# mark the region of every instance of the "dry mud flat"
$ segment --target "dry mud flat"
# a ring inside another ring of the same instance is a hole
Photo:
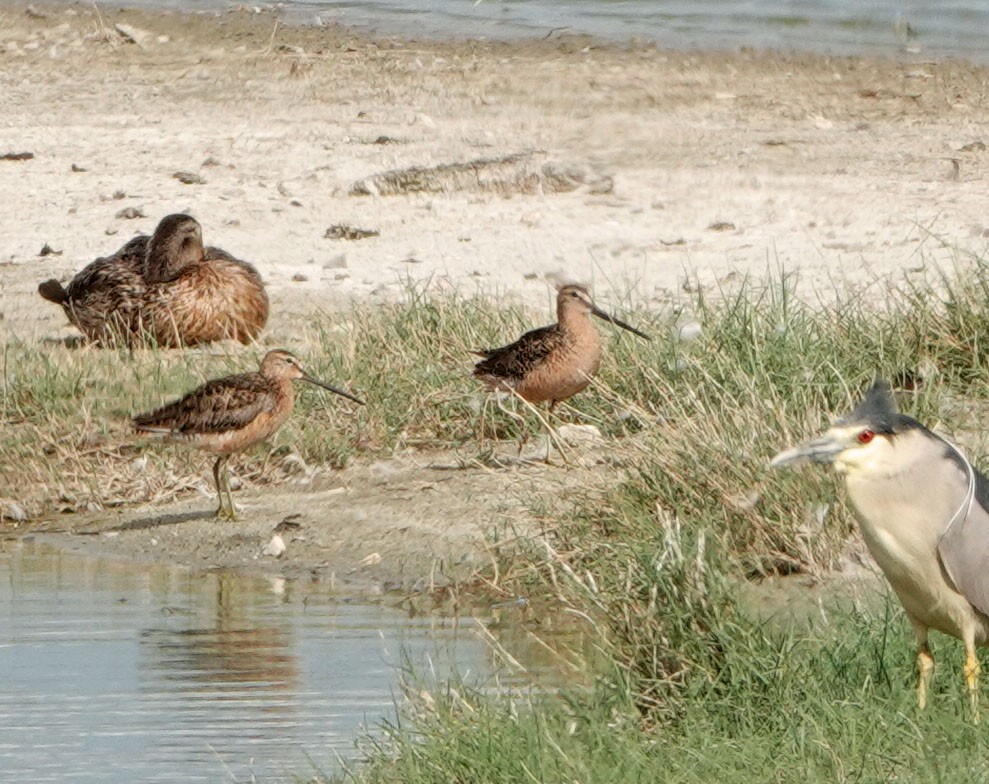
[[[72,335],[61,312],[36,296],[37,282],[52,276],[66,279],[90,259],[113,250],[169,212],[188,210],[202,222],[207,240],[257,264],[272,295],[272,320],[261,342],[307,351],[313,313],[403,296],[408,281],[428,282],[433,292],[485,290],[546,307],[545,274],[561,270],[591,283],[601,304],[609,307],[627,295],[653,308],[683,304],[697,286],[714,291],[777,266],[799,272],[805,297],[848,286],[880,301],[887,276],[983,254],[989,229],[987,70],[962,63],[898,62],[757,53],[685,54],[563,40],[501,44],[370,40],[337,28],[287,28],[271,14],[236,11],[216,16],[35,5],[0,10],[0,333],[4,341],[40,342]],[[525,528],[524,506],[504,499],[560,494],[571,482],[616,481],[619,468],[603,463],[584,476],[576,469],[436,470],[455,456],[414,455],[368,459],[312,485],[242,493],[245,521],[235,527],[199,517],[215,503],[204,495],[173,506],[30,521],[15,529],[123,556],[334,575],[378,574],[380,582],[418,580],[460,564],[468,571],[486,558],[504,520]],[[300,510],[281,559],[258,555],[279,522]]]
[[[368,40],[339,28],[285,28],[273,15],[236,11],[217,16],[34,6],[0,10],[0,157],[0,187],[6,200],[0,216],[0,305],[6,334],[25,338],[67,334],[61,312],[37,300],[37,281],[70,273],[176,210],[190,209],[203,224],[206,239],[258,265],[272,293],[274,318],[266,339],[271,345],[304,340],[304,316],[358,299],[400,297],[407,279],[468,292],[478,287],[546,306],[545,272],[563,270],[592,283],[603,304],[631,289],[641,303],[679,302],[685,280],[712,288],[777,265],[800,272],[807,293],[837,285],[868,285],[888,273],[956,258],[955,248],[981,253],[989,230],[985,128],[989,126],[986,69],[962,63],[895,62],[750,53],[686,54],[596,46],[582,40],[487,44]]]

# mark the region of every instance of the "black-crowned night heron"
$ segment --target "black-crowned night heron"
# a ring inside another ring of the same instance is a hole
[[[913,419],[897,411],[889,387],[878,381],[866,394],[861,403],[818,438],[778,454],[769,465],[779,466],[804,459],[824,463],[834,463],[836,471],[844,475],[848,496],[856,514],[866,545],[898,596],[914,629],[918,645],[918,703],[923,709],[935,663],[928,647],[928,629],[934,629],[963,640],[966,652],[964,672],[974,717],[978,721],[978,660],[974,649],[989,638],[989,482],[974,468],[960,450]]]

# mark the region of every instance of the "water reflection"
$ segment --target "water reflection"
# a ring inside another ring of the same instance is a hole
[[[243,579],[227,574],[205,575],[190,602],[198,608],[195,614],[182,608],[165,607],[162,622],[145,630],[141,636],[141,676],[139,684],[141,704],[153,712],[166,711],[177,720],[181,728],[156,736],[149,758],[156,766],[180,765],[189,760],[205,762],[217,758],[229,767],[254,756],[253,746],[292,744],[296,736],[304,735],[300,713],[299,669],[291,616],[283,617],[277,610],[282,598],[271,604],[273,611],[260,622],[253,592],[243,590]]]
[[[432,617],[412,618],[386,607],[342,603],[321,585],[247,578],[228,574],[191,575],[180,569],[121,564],[31,547],[0,555],[0,778],[4,784],[52,782],[168,782],[233,781],[296,782],[336,767],[337,755],[351,757],[359,728],[393,715],[397,693],[397,668],[408,659],[443,678],[455,669],[475,681],[491,670],[490,651],[469,629],[458,631],[455,622]]]

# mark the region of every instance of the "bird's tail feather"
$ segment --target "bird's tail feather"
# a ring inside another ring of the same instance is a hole
[[[68,301],[68,295],[65,289],[59,281],[55,279],[49,279],[39,285],[38,290],[39,294],[45,299],[54,303],[62,305]]]

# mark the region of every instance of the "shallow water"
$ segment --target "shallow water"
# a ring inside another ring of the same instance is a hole
[[[609,41],[646,40],[665,48],[730,50],[742,47],[847,54],[895,55],[907,48],[931,54],[956,56],[983,61],[989,59],[989,1],[972,0],[933,3],[907,0],[291,0],[284,8],[300,17],[319,15],[321,19],[392,33],[440,38],[478,36],[500,39],[547,35],[556,33],[585,34]]]
[[[395,716],[400,666],[410,661],[419,672],[442,678],[456,670],[470,683],[490,673],[489,650],[476,636],[474,623],[428,617],[415,619],[385,606],[343,603],[320,584],[244,577],[226,573],[193,575],[184,570],[119,563],[28,547],[0,554],[0,779],[4,784],[54,782],[209,782],[232,781],[293,782],[338,769],[337,755],[353,759],[360,729]]]
[[[276,3],[264,0],[118,0],[105,4],[215,12],[237,6],[278,7],[286,20],[297,23],[339,23],[368,32],[441,39],[477,37],[507,39],[550,36],[561,33],[590,35],[601,40],[623,42],[632,39],[651,41],[666,49],[736,49],[740,47],[846,54],[898,55],[905,51],[923,55],[960,57],[980,62],[989,62],[989,3],[984,0],[946,0],[937,3],[918,0],[288,0]],[[1,5],[24,0],[0,0]]]

